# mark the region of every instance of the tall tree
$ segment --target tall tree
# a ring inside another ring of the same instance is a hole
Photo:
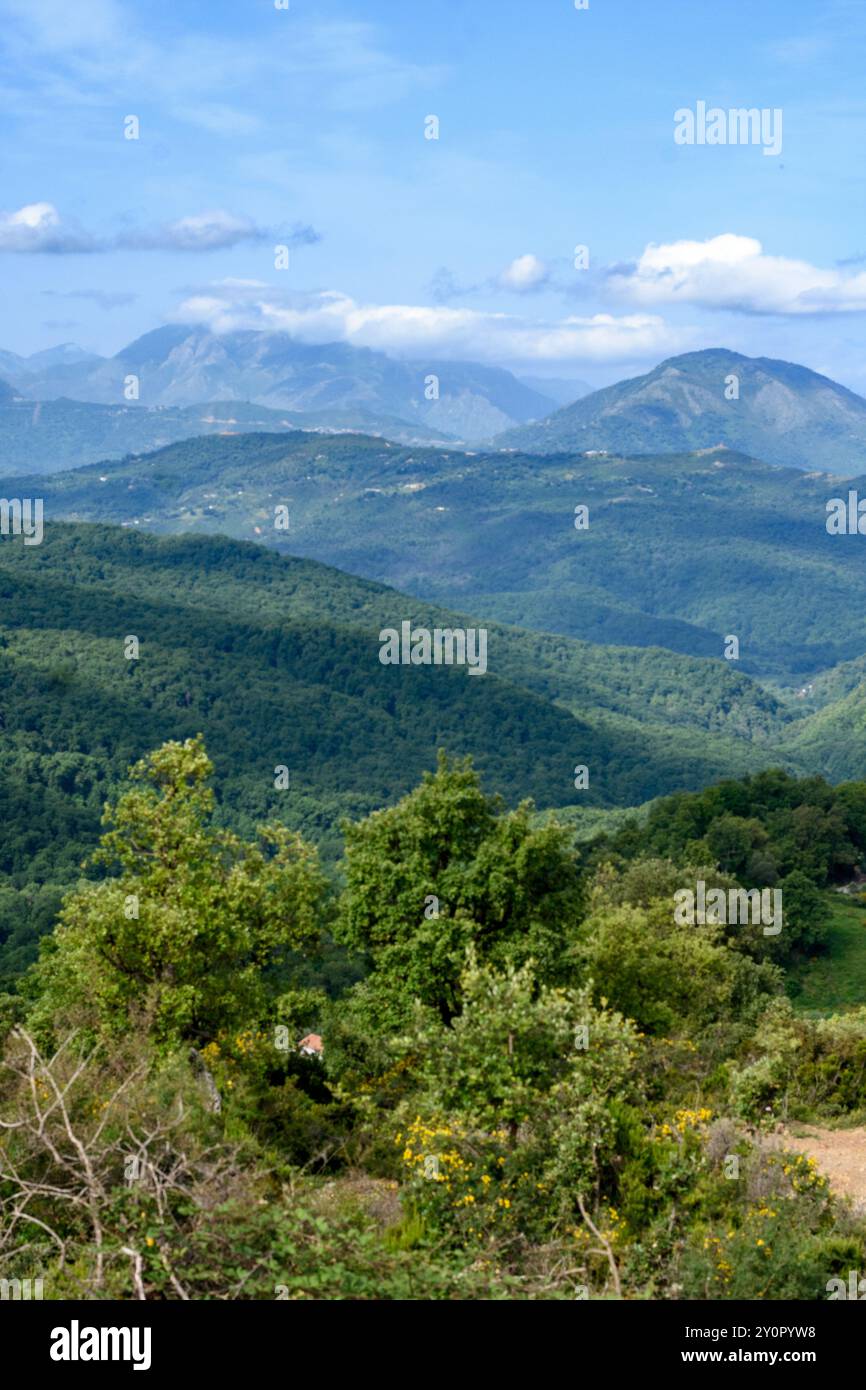
[[[568,829],[552,822],[537,825],[529,801],[506,813],[498,799],[485,796],[469,759],[453,762],[440,752],[436,773],[426,773],[421,785],[394,806],[346,826],[345,888],[337,931],[344,943],[371,955],[374,968],[368,987],[381,998],[393,998],[396,1011],[416,997],[448,1019],[460,1009],[460,979],[470,944],[481,962],[503,968],[532,959],[541,982],[561,983],[569,976],[568,952],[583,913],[583,889]]]
[[[55,934],[45,946],[30,987],[39,995],[34,1017],[45,1026],[57,1017],[82,1015],[85,1021],[110,1030],[125,1027],[136,1012],[146,1014],[159,1041],[189,1040],[201,1045],[222,1029],[255,1016],[266,994],[262,971],[286,949],[296,949],[317,940],[324,886],[315,851],[281,825],[260,826],[256,843],[249,843],[211,824],[215,798],[208,782],[213,770],[200,737],[164,745],[130,769],[133,785],[102,818],[109,827],[91,861],[111,875],[77,889],[65,899]]]

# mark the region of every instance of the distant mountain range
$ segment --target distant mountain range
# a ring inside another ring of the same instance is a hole
[[[507,371],[470,362],[406,362],[343,343],[310,345],[285,334],[251,331],[215,334],[204,328],[173,325],[147,333],[108,359],[66,343],[26,358],[0,351],[0,471],[50,471],[155,448],[182,438],[212,433],[302,428],[336,432],[354,431],[409,444],[456,443],[542,454],[607,452],[623,456],[688,452],[722,445],[773,464],[852,475],[866,471],[866,399],[803,366],[713,349],[670,358],[645,375],[594,391],[581,381],[516,376]],[[124,387],[134,376],[139,395],[129,402]]]
[[[87,362],[96,363],[102,360],[98,355],[89,353],[72,343],[66,343],[47,349],[38,351],[26,357],[12,352],[0,349],[0,372],[16,380],[31,377],[36,377],[62,367],[73,365],[82,365]]]
[[[854,487],[866,498],[866,479],[851,481],[769,465],[725,449],[656,457],[565,457],[403,446],[358,435],[243,434],[186,440],[151,454],[40,478],[5,477],[6,496],[43,496],[46,517],[109,522],[158,532],[224,534],[263,542],[482,616],[597,643],[663,647],[698,657],[721,657],[727,634],[739,636],[741,669],[792,686],[866,651],[866,538],[826,533],[826,501]],[[289,507],[289,531],[275,529],[275,506]],[[575,530],[575,506],[589,507],[589,529]]]
[[[645,375],[595,391],[538,422],[509,430],[495,440],[495,444],[534,453],[570,453],[601,449],[622,455],[677,453],[723,445],[769,462],[807,470],[821,469],[850,475],[866,471],[866,399],[801,365],[765,358],[752,358],[723,349],[711,349],[669,358]]]
[[[139,378],[138,405],[184,407],[207,402],[247,402],[280,411],[294,411],[321,420],[338,418],[367,430],[383,423],[429,438],[446,437],[469,443],[489,438],[512,425],[547,415],[559,400],[523,383],[508,371],[471,362],[399,362],[380,352],[339,342],[317,345],[300,342],[286,333],[249,331],[214,334],[205,328],[169,325],[143,335],[111,358],[89,355],[69,343],[27,359],[0,352],[0,374],[26,399],[47,401],[62,397],[118,407],[128,403],[123,386],[130,375]]]

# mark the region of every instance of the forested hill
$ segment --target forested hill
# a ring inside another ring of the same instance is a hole
[[[403,447],[358,435],[327,437],[294,432],[187,440],[146,456],[92,466],[46,478],[6,478],[3,485],[7,496],[43,496],[48,517],[121,523],[157,531],[221,533],[267,543],[489,618],[604,643],[664,647],[698,656],[721,657],[727,633],[739,636],[741,669],[795,686],[866,650],[866,539],[826,533],[826,501],[858,486],[857,482],[776,467],[721,449],[686,455],[636,458],[528,455]],[[575,530],[575,507],[588,507],[589,528]],[[288,507],[289,529],[275,528],[275,507]]]
[[[801,766],[779,748],[791,719],[785,707],[725,661],[702,661],[661,651],[598,648],[566,638],[489,625],[487,675],[471,678],[463,668],[383,666],[379,660],[379,631],[408,619],[425,626],[471,626],[473,621],[309,560],[282,556],[259,546],[213,537],[159,538],[105,526],[49,524],[40,547],[9,537],[0,544],[0,722],[5,740],[0,785],[3,892],[45,882],[70,882],[97,835],[101,807],[132,761],[167,739],[204,733],[215,756],[221,816],[247,830],[259,819],[277,816],[333,852],[339,818],[391,803],[435,763],[437,747],[473,755],[488,784],[511,804],[531,795],[540,806],[634,806],[661,793],[779,762]],[[589,767],[589,788],[575,789],[574,768]],[[275,768],[289,769],[289,788],[275,788]],[[138,659],[127,659],[129,637],[139,639]],[[0,894],[0,920],[16,905]]]
[[[437,746],[473,753],[492,786],[513,801],[530,794],[541,804],[632,804],[679,785],[699,786],[717,773],[767,762],[760,747],[774,745],[789,716],[776,700],[724,662],[699,662],[662,651],[609,650],[558,637],[489,625],[487,676],[472,679],[459,667],[384,667],[379,660],[379,631],[408,619],[425,626],[471,626],[475,621],[315,563],[221,538],[160,539],[111,527],[49,524],[42,547],[26,547],[17,538],[0,545],[0,593],[3,603],[3,711],[7,741],[15,734],[42,757],[61,750],[98,761],[111,753],[118,768],[162,738],[202,728],[214,744],[225,801],[257,815],[273,809],[273,766],[283,762],[292,768],[294,790],[278,803],[291,820],[311,801],[333,818],[340,809],[376,806],[402,792],[434,759]],[[593,766],[589,793],[573,790],[572,766],[578,760]],[[124,637],[139,639],[139,659],[124,658]]]

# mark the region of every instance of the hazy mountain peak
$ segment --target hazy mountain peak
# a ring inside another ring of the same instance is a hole
[[[63,396],[97,404],[123,404],[124,378],[131,372],[140,377],[138,405],[188,407],[206,401],[237,400],[315,418],[317,426],[366,429],[387,435],[394,423],[402,439],[413,427],[428,438],[444,436],[468,443],[485,441],[510,425],[544,417],[555,401],[524,384],[506,369],[473,362],[396,360],[379,351],[342,342],[306,343],[285,332],[241,330],[218,334],[200,324],[166,324],[141,336],[109,359],[46,361],[38,374],[26,373],[27,396],[48,400]],[[12,355],[7,361],[0,353],[0,369],[13,378],[26,375]]]
[[[115,355],[115,359],[131,364],[150,362],[158,363],[163,361],[174,348],[185,341],[208,332],[203,326],[188,326],[171,324],[149,331],[122,349]]]
[[[50,348],[38,351],[30,355],[27,359],[27,366],[29,371],[37,371],[56,366],[91,362],[100,360],[97,355],[83,349],[77,344],[70,342],[66,342]]]
[[[767,358],[752,358],[725,348],[711,348],[667,358],[646,374],[598,390],[536,423],[507,431],[496,443],[539,453],[597,450],[633,455],[686,452],[721,444],[770,462],[808,469],[819,468],[853,474],[866,468],[866,399],[803,365]]]

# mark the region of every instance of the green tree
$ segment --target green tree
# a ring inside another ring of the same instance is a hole
[[[846,782],[836,788],[836,804],[844,816],[849,835],[857,848],[862,852],[866,847],[866,782]]]
[[[661,899],[646,907],[599,904],[586,921],[586,934],[576,952],[593,984],[594,998],[605,998],[616,1008],[648,1032],[661,1035],[679,1028],[704,1028],[716,1021],[730,1020],[749,1009],[765,995],[781,988],[778,970],[768,962],[757,962],[726,944],[722,926],[677,924],[670,901]]]
[[[826,895],[821,893],[810,876],[796,868],[781,881],[783,920],[783,930],[779,938],[786,954],[794,950],[809,951],[825,942],[830,919]]]
[[[706,834],[706,839],[714,858],[722,870],[742,877],[746,870],[753,852],[766,844],[768,837],[759,821],[725,813],[713,821]]]
[[[486,1130],[505,1127],[513,1137],[520,1121],[528,1116],[556,1082],[565,1078],[574,1062],[576,1028],[586,1025],[593,1010],[587,998],[559,988],[540,988],[531,963],[501,973],[478,963],[472,950],[462,978],[463,1011],[446,1026],[423,1010],[410,1048],[421,1057],[422,1087],[435,1109],[462,1116],[471,1126]]]
[[[103,822],[110,827],[91,861],[113,875],[74,891],[65,899],[56,932],[44,949],[29,986],[39,996],[33,1019],[44,1027],[64,1016],[109,1029],[123,1029],[134,1015],[145,1015],[157,1040],[206,1043],[222,1029],[256,1017],[267,992],[262,972],[285,951],[311,945],[318,938],[324,886],[314,850],[280,825],[261,826],[256,844],[210,824],[215,798],[207,782],[213,770],[200,737],[163,745],[130,769],[133,786],[105,811]]]
[[[393,1006],[382,1017],[398,1026],[406,1021],[406,1009],[413,997],[436,1009],[446,1021],[460,1009],[460,978],[470,944],[480,960],[501,969],[533,958],[541,982],[561,982],[568,976],[568,949],[583,913],[583,891],[567,828],[551,823],[534,825],[531,802],[505,814],[498,798],[485,797],[469,759],[452,762],[441,752],[436,773],[426,773],[420,786],[393,807],[373,814],[358,824],[344,824],[346,887],[336,930],[341,941],[371,956],[374,969],[368,988]]]

